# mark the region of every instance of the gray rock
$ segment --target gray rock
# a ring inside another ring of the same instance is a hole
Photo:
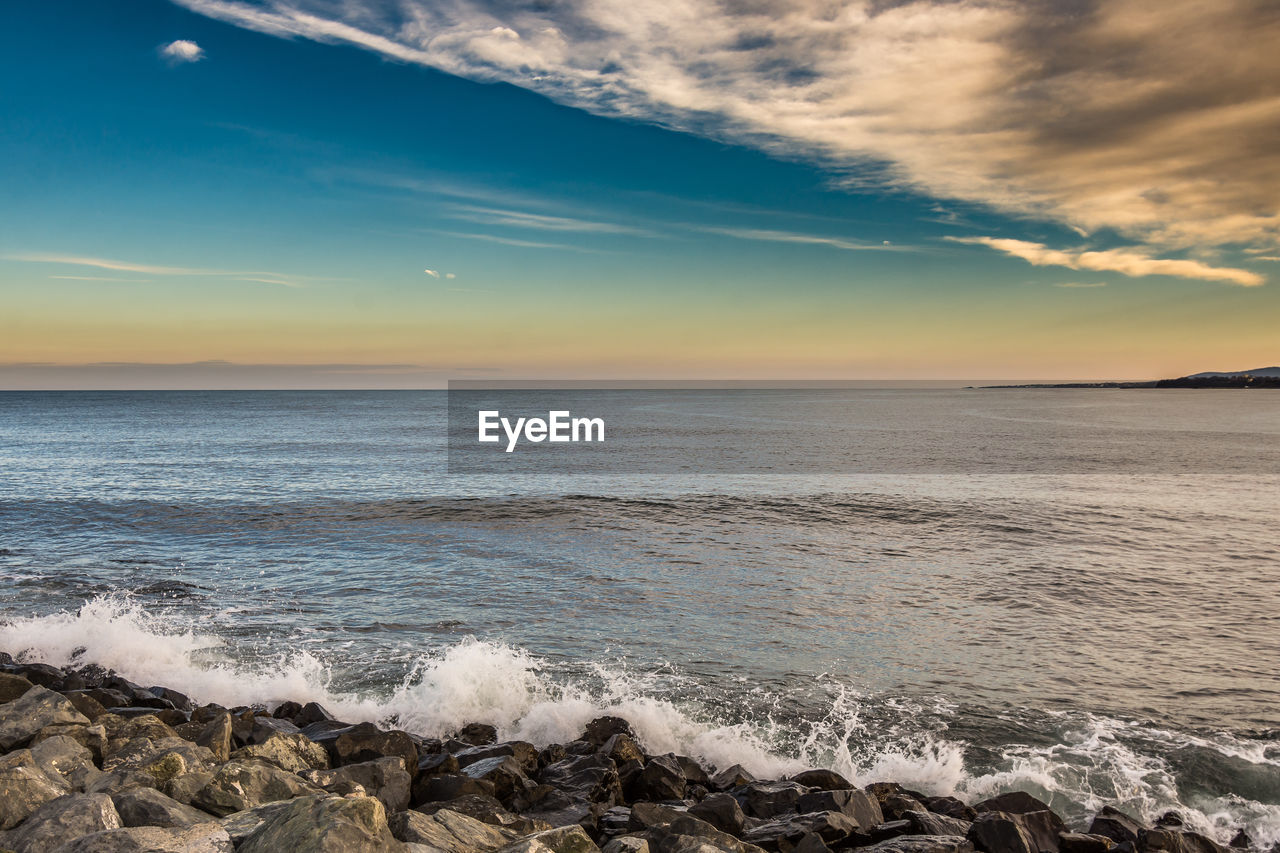
[[[141,827],[115,829],[84,836],[57,849],[56,853],[234,853],[234,847],[228,834],[214,821],[181,828]]]
[[[510,830],[520,835],[529,834],[547,829],[553,828],[551,824],[528,816],[514,813],[506,809],[496,798],[479,795],[467,795],[441,803],[430,803],[420,806],[415,810],[425,815],[430,815],[445,809],[470,817],[488,824]]]
[[[327,770],[330,765],[328,753],[322,746],[311,741],[302,733],[284,733],[276,732],[267,737],[263,741],[246,746],[232,752],[230,757],[237,760],[252,759],[263,759],[287,771],[296,773],[306,770]],[[211,725],[215,725],[222,721],[215,721]]]
[[[1039,848],[1017,815],[1000,812],[984,812],[979,814],[968,832],[967,837],[977,849],[986,853],[1039,853]]]
[[[791,776],[789,780],[812,789],[827,790],[852,790],[853,786],[849,781],[839,774],[827,769],[812,769]]]
[[[8,703],[20,697],[34,686],[31,681],[21,675],[6,673],[0,673],[0,704]]]
[[[161,786],[162,792],[176,801],[186,805],[190,805],[196,794],[212,780],[214,774],[210,771],[194,770],[176,777]]]
[[[1143,853],[1226,853],[1227,849],[1211,839],[1198,833],[1181,829],[1176,826],[1166,826],[1152,829],[1145,829],[1139,833],[1138,849]]]
[[[674,754],[667,754],[651,758],[630,785],[628,792],[631,800],[670,801],[683,799],[687,790],[687,782],[682,767]]]
[[[191,805],[215,815],[223,816],[271,802],[292,799],[299,796],[322,793],[319,789],[305,782],[297,776],[266,762],[256,761],[231,761],[219,768],[209,782],[194,796]]]
[[[817,836],[825,843],[847,843],[859,833],[860,828],[855,820],[839,812],[832,811],[791,815],[785,818],[753,827],[744,834],[743,839],[767,849],[788,849],[797,845],[810,836]]]
[[[477,746],[459,751],[453,755],[460,769],[481,760],[511,756],[515,759],[526,774],[536,772],[538,765],[538,750],[530,743],[522,741],[511,741],[482,746]]]
[[[975,812],[1001,812],[1009,814],[1023,814],[1034,812],[1051,810],[1049,805],[1029,794],[1021,791],[1012,791],[974,804],[973,808]]]
[[[70,691],[62,693],[84,716],[93,721],[107,712],[106,708],[86,691]]]
[[[17,829],[7,835],[4,843],[16,853],[43,853],[82,836],[101,831],[120,828],[121,822],[110,797],[103,794],[70,794],[45,803],[29,815]]]
[[[649,843],[646,839],[634,836],[625,836],[610,840],[602,849],[602,853],[652,853]]]
[[[148,787],[161,787],[176,778],[192,771],[209,769],[216,764],[213,754],[206,748],[192,743],[176,736],[153,739],[141,737],[133,738],[115,751],[103,761],[103,771],[132,772],[154,780]]]
[[[1108,836],[1067,832],[1059,834],[1059,850],[1063,853],[1106,853],[1116,842]]]
[[[1128,842],[1136,846],[1139,834],[1144,828],[1137,820],[1126,814],[1109,806],[1104,806],[1095,817],[1088,831],[1092,835],[1100,835],[1111,839],[1117,843]]]
[[[938,836],[904,835],[861,848],[859,853],[973,853],[974,845],[962,836]]]
[[[91,721],[78,711],[72,703],[60,694],[36,685],[27,690],[15,699],[0,706],[0,750],[7,751],[24,744],[42,729],[48,726],[69,724],[88,725]]]
[[[182,827],[210,822],[214,818],[209,814],[181,803],[152,788],[136,787],[113,794],[111,798],[124,827],[152,826],[165,827]]]
[[[703,850],[731,853],[761,853],[761,847],[738,839],[717,829],[708,823],[684,811],[664,805],[647,803],[635,803],[632,808],[632,824],[634,829],[644,830],[652,848],[660,853],[668,851],[680,851],[684,853],[696,853]]]
[[[232,724],[230,714],[224,711],[219,713],[203,727],[195,737],[194,742],[209,749],[218,761],[224,763],[229,760],[232,740]]]
[[[336,788],[355,784],[362,787],[369,795],[377,797],[384,805],[389,813],[408,809],[412,777],[404,770],[403,761],[397,756],[385,756],[376,760],[348,765],[332,770],[315,769],[302,771],[299,775],[308,782],[322,789],[336,793],[345,793]]]
[[[524,793],[534,786],[533,782],[526,776],[520,763],[511,755],[480,760],[461,768],[461,773],[473,779],[488,781],[494,785],[494,797],[506,804],[511,804],[514,797]]]
[[[712,776],[710,780],[710,787],[717,791],[727,791],[755,781],[756,777],[740,765],[734,764]]]
[[[563,792],[571,797],[611,806],[623,801],[622,791],[617,769],[612,760],[603,754],[591,753],[586,755],[572,756],[544,767],[539,776],[539,781]]]
[[[383,731],[371,723],[362,723],[345,730],[332,740],[329,748],[333,764],[340,765],[360,763],[389,755],[397,755],[403,758],[406,772],[413,773],[418,763],[418,750],[409,735],[402,731]]]
[[[885,822],[878,799],[865,792],[855,789],[841,789],[809,792],[800,796],[796,804],[797,811],[802,813],[809,812],[838,811],[856,820],[862,828],[868,830]]]
[[[727,793],[715,793],[707,796],[700,802],[688,808],[689,814],[707,822],[719,830],[735,836],[741,836],[745,822],[745,816],[737,800]]]
[[[238,845],[260,828],[270,818],[287,807],[290,800],[274,802],[230,814],[219,821],[220,826],[228,833],[232,840],[233,844]]]
[[[565,826],[538,833],[516,841],[501,849],[501,853],[600,853],[600,848],[594,843],[581,826]]]
[[[921,812],[909,811],[902,814],[902,819],[908,821],[910,828],[909,834],[920,835],[950,835],[967,836],[972,822],[929,812]]]
[[[796,811],[799,798],[810,791],[803,786],[795,782],[762,781],[750,783],[735,792],[747,813],[759,818],[768,819],[787,813]]]
[[[17,825],[43,804],[69,793],[69,788],[63,781],[51,779],[36,766],[28,750],[4,757],[4,765],[0,767],[0,830],[6,830]]]
[[[31,740],[32,746],[50,738],[61,737],[69,738],[88,750],[93,761],[100,764],[104,759],[108,743],[104,727],[100,725],[86,725],[60,724],[42,728]]]
[[[385,810],[380,801],[371,797],[339,797],[323,794],[293,799],[283,808],[272,814],[238,846],[237,853],[279,853],[283,851],[307,851],[311,853],[380,853],[401,848],[389,830]]]
[[[515,832],[490,825],[444,808],[429,816],[415,811],[403,812],[391,815],[389,825],[394,837],[401,841],[422,844],[444,853],[490,853],[504,847],[515,838]]]

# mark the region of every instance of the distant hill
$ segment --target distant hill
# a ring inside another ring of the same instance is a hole
[[[1083,383],[1034,384],[1006,386],[984,386],[998,388],[1097,388],[1120,389],[1157,388],[1280,388],[1280,367],[1273,366],[1264,368],[1234,372],[1204,372],[1176,378],[1151,381],[1114,381]]]
[[[1226,378],[1248,376],[1274,378],[1280,378],[1280,366],[1274,366],[1255,369],[1225,372],[1201,372],[1182,378],[1189,379]]]

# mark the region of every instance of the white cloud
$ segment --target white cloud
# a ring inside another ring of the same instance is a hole
[[[1280,24],[1272,0],[1085,0],[1069,3],[1019,3],[1012,0],[790,0],[780,3],[703,0],[561,0],[554,2],[323,0],[174,0],[190,9],[264,33],[354,44],[386,56],[477,79],[509,81],[595,113],[640,119],[829,164],[848,184],[884,183],[1063,223],[1086,236],[1106,228],[1152,246],[1204,248],[1231,244],[1280,246],[1280,150],[1274,144],[1274,118],[1280,106]]]
[[[1061,282],[1053,284],[1055,287],[1073,289],[1088,289],[1106,287],[1106,282]]]
[[[950,237],[952,242],[982,245],[1021,259],[1035,266],[1059,266],[1077,270],[1107,271],[1120,273],[1132,277],[1159,275],[1224,282],[1247,287],[1259,286],[1265,283],[1265,278],[1253,272],[1237,268],[1211,266],[1197,260],[1155,258],[1138,248],[1099,250],[1077,249],[1067,250],[1053,249],[1043,244],[1015,239],[987,237],[960,238]]]
[[[476,223],[538,230],[617,234],[650,235],[646,230],[604,221],[534,213],[514,210],[460,205],[455,208],[453,218]]]
[[[451,272],[445,274],[445,278],[448,280],[452,280],[456,279],[456,274]]]
[[[196,42],[188,40],[176,40],[160,47],[160,55],[173,64],[191,63],[199,61],[205,57],[205,52]]]
[[[431,269],[424,269],[424,273],[438,280],[441,276],[439,272],[435,270]]]
[[[84,256],[47,253],[13,253],[0,256],[3,260],[31,263],[77,266],[120,272],[129,272],[160,276],[197,277],[217,277],[290,287],[302,287],[301,277],[266,271],[241,271],[156,265]],[[73,276],[51,276],[51,277],[74,278]]]
[[[745,240],[817,245],[851,251],[871,251],[904,250],[905,247],[893,246],[888,240],[877,243],[860,242],[841,238],[778,230],[699,226],[694,226],[703,232],[723,235]]]

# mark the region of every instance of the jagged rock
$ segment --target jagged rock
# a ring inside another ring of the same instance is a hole
[[[157,742],[181,739],[176,731],[153,714],[149,714],[128,718],[110,712],[94,721],[103,726],[108,738],[108,745],[105,753],[108,757],[139,739]]]
[[[150,827],[122,828],[90,834],[57,849],[57,853],[235,853],[230,837],[217,823],[209,822],[188,827],[172,828]]]
[[[1029,794],[1019,791],[1015,791],[1002,794],[975,804],[973,808],[976,813],[989,812],[1002,812],[1010,814],[1025,814],[1025,813],[1051,810],[1049,805]]]
[[[879,802],[876,798],[863,791],[855,789],[842,789],[838,790],[814,791],[800,795],[796,803],[796,810],[801,813],[811,812],[838,811],[854,819],[864,829],[868,830],[885,822]]]
[[[0,673],[0,704],[5,704],[18,698],[34,686],[32,682],[24,676],[8,673]]]
[[[902,818],[910,823],[910,834],[921,835],[949,835],[966,836],[973,822],[949,817],[925,811],[923,812],[908,811],[903,814]]]
[[[957,798],[949,796],[929,797],[922,801],[929,812],[942,815],[960,820],[971,822],[975,819],[977,812]]]
[[[69,790],[64,782],[51,779],[36,766],[28,750],[22,753],[5,756],[0,769],[0,830],[6,830],[18,824],[43,804],[67,794]]]
[[[710,787],[715,791],[726,791],[740,787],[756,780],[754,776],[739,764],[734,764],[710,777]]]
[[[301,733],[273,732],[262,741],[253,743],[232,752],[229,758],[238,760],[253,759],[263,759],[287,771],[296,773],[306,770],[327,770],[330,765],[328,753],[323,747],[311,741]],[[221,721],[215,721],[211,725],[215,725]]]
[[[104,726],[98,725],[88,725],[61,724],[45,727],[33,736],[30,742],[32,746],[51,738],[62,737],[67,737],[87,749],[95,762],[101,763],[104,758],[108,743]]]
[[[393,836],[401,841],[428,845],[441,853],[486,853],[502,848],[516,837],[514,832],[444,809],[428,816],[415,811],[400,812],[391,816],[389,823]]]
[[[45,803],[29,815],[16,830],[7,834],[3,844],[17,853],[43,853],[82,836],[101,831],[120,828],[121,822],[110,797],[103,794],[70,794]]]
[[[612,735],[601,747],[599,751],[608,756],[619,766],[631,761],[636,761],[643,765],[645,758],[643,752],[632,737],[624,733]]]
[[[593,719],[587,723],[584,733],[580,739],[597,748],[602,747],[613,735],[624,734],[635,740],[636,736],[627,720],[614,716],[604,716]]]
[[[144,738],[136,738],[103,760],[103,770],[136,774],[150,778],[149,787],[162,787],[174,779],[191,771],[208,769],[216,764],[212,753],[207,749],[175,736],[154,741]]]
[[[406,772],[412,773],[416,768],[418,760],[418,752],[413,740],[403,731],[383,731],[371,723],[362,723],[339,733],[330,746],[330,755],[335,766],[359,763],[390,755],[401,756]]]
[[[830,770],[824,769],[812,769],[791,776],[790,780],[806,787],[825,791],[853,789],[853,785],[841,775]]]
[[[1023,814],[988,811],[979,813],[972,824],[967,836],[976,848],[987,853],[1058,853],[1058,835],[1066,829],[1060,819],[1051,811],[1043,810]]]
[[[1228,847],[1239,849],[1246,849],[1253,846],[1253,841],[1250,835],[1243,829],[1239,829],[1228,843]]]
[[[271,715],[278,719],[287,719],[297,725],[295,717],[302,711],[302,704],[292,700],[283,702],[272,711]]]
[[[657,804],[637,803],[632,808],[632,821],[635,828],[645,830],[652,849],[661,853],[702,853],[706,851],[720,851],[724,853],[762,853],[762,848],[738,839],[683,811]]]
[[[734,795],[742,802],[745,811],[749,814],[762,819],[768,819],[787,813],[796,811],[798,801],[801,796],[809,792],[807,788],[794,782],[778,781],[771,782],[759,781],[750,783],[735,791]]]
[[[330,789],[345,785],[359,785],[371,796],[377,797],[384,805],[388,812],[402,811],[409,806],[412,778],[404,769],[402,760],[397,756],[385,756],[376,760],[348,765],[333,770],[315,769],[302,771],[299,776],[319,788],[336,793],[346,793]]]
[[[267,714],[255,712],[250,721],[252,725],[248,728],[247,742],[243,745],[263,744],[279,735],[302,735],[301,729],[290,720],[275,718]]]
[[[417,774],[419,778],[427,776],[449,774],[457,774],[460,769],[458,761],[453,755],[446,752],[423,755],[419,758]]]
[[[905,819],[906,813],[912,811],[919,812],[928,811],[920,800],[906,793],[892,794],[880,801],[882,813],[886,819],[896,820]]]
[[[73,790],[82,791],[101,775],[101,771],[95,766],[92,752],[70,737],[58,735],[33,743],[29,750],[34,763],[42,772],[56,783],[60,780]]]
[[[272,814],[238,846],[237,853],[279,853],[283,851],[308,851],[312,853],[383,853],[398,846],[388,826],[386,812],[380,801],[371,797],[337,797],[329,795],[302,796],[289,802],[287,806]]]
[[[565,826],[544,831],[519,840],[501,848],[501,853],[600,853],[600,849],[580,826]]]
[[[610,840],[602,849],[602,853],[651,853],[651,847],[646,839],[634,836],[625,836]]]
[[[193,798],[192,805],[212,814],[222,816],[267,803],[321,792],[295,775],[266,762],[254,761],[230,761],[218,769],[211,780]]]
[[[906,820],[897,820],[884,822],[871,828],[868,832],[872,842],[874,843],[909,834],[911,830],[910,821]]]
[[[223,711],[207,722],[194,739],[194,743],[208,748],[218,761],[224,763],[230,759],[232,740],[232,722],[230,713]]]
[[[485,759],[468,765],[462,768],[461,773],[473,779],[489,781],[494,787],[494,796],[504,803],[509,804],[516,795],[526,792],[533,784],[524,773],[520,763],[510,756],[505,756]]]
[[[188,696],[170,688],[158,686],[153,686],[147,689],[149,692],[170,705],[171,707],[180,711],[190,712],[194,710],[196,706]]]
[[[838,843],[845,842],[859,833],[860,827],[853,819],[838,812],[820,812],[793,815],[781,820],[772,821],[753,827],[744,833],[743,840],[757,845],[767,850],[789,849],[800,843],[806,836],[817,835],[825,842]]]
[[[210,771],[196,770],[178,776],[161,786],[162,792],[182,804],[190,805],[196,794],[212,780],[214,774]]]
[[[538,767],[538,750],[530,743],[519,741],[511,741],[489,745],[473,747],[460,751],[453,755],[460,769],[482,760],[509,756],[516,760],[526,774],[536,772]],[[419,758],[420,768],[423,758]]]
[[[791,853],[832,853],[831,848],[823,841],[821,837],[815,834],[809,834],[802,838],[792,849]]]
[[[59,694],[39,685],[34,685],[18,697],[0,706],[0,750],[7,751],[23,745],[42,729],[48,726],[69,724],[76,725],[88,725],[91,721],[78,711],[71,702]]]
[[[550,744],[539,751],[538,760],[538,764],[540,769],[568,758],[569,753],[563,744]]]
[[[1059,835],[1059,847],[1060,853],[1106,853],[1115,843],[1112,839],[1102,835],[1065,832]]]
[[[303,727],[322,721],[332,721],[335,719],[329,711],[319,704],[315,702],[307,702],[293,719],[296,725]]]
[[[1169,828],[1180,829],[1185,826],[1185,821],[1179,813],[1171,810],[1164,813],[1154,822],[1154,826],[1160,828]]]
[[[631,782],[626,790],[630,800],[668,801],[681,800],[687,791],[687,782],[682,769],[674,753],[652,757]]]
[[[861,848],[858,853],[973,853],[974,845],[965,838],[958,836],[934,836],[904,835]]]
[[[119,691],[104,687],[88,688],[83,693],[109,710],[119,707],[124,707],[131,704],[131,696]]]
[[[214,719],[224,713],[229,713],[225,707],[213,703],[209,703],[195,708],[191,713],[191,722],[199,724],[206,724]]]
[[[429,816],[443,809],[467,816],[488,824],[510,830],[521,835],[552,828],[550,824],[508,811],[496,798],[482,795],[468,795],[440,803],[430,803],[418,807],[416,811]]]
[[[705,788],[710,788],[710,777],[698,761],[691,757],[677,754],[676,758],[686,779],[691,786],[696,785]]]
[[[284,800],[269,803],[230,814],[219,821],[221,828],[228,833],[234,845],[239,845],[265,823],[271,817],[288,807],[290,801]]]
[[[584,755],[570,757],[543,768],[538,777],[539,781],[560,790],[570,796],[595,803],[602,803],[609,807],[623,800],[621,786],[616,767],[611,759],[604,755],[595,752]]]
[[[1122,812],[1109,806],[1104,806],[1095,817],[1088,831],[1092,835],[1099,835],[1109,838],[1118,843],[1127,842],[1136,846],[1139,834],[1144,828],[1137,820]]]
[[[688,813],[706,822],[721,831],[736,836],[741,836],[745,822],[745,816],[737,800],[728,793],[715,793],[707,796],[700,802],[690,807]]]
[[[209,822],[213,819],[211,815],[177,801],[154,789],[143,787],[135,787],[110,795],[123,826],[128,827],[148,826],[169,827],[182,827]]]
[[[17,674],[24,676],[32,683],[50,689],[55,689],[61,685],[65,677],[64,671],[51,665],[42,663],[25,663],[17,665]]]
[[[470,795],[494,796],[495,790],[493,783],[487,780],[478,780],[460,773],[454,774],[442,774],[420,778],[412,784],[411,803],[418,804],[447,801]]]
[[[469,723],[458,732],[457,739],[474,746],[482,746],[495,743],[497,739],[497,729],[493,725],[478,723]]]
[[[1145,829],[1139,833],[1138,850],[1142,853],[1225,853],[1228,849],[1204,835],[1170,826],[1162,828]]]
[[[108,712],[106,708],[87,691],[70,691],[63,694],[84,716],[94,721],[99,717]]]

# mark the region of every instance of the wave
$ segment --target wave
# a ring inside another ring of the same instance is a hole
[[[716,769],[739,763],[760,777],[777,777],[815,766],[831,767],[859,784],[891,779],[930,795],[955,795],[971,802],[1009,790],[1026,790],[1045,799],[1077,827],[1104,804],[1116,805],[1150,821],[1173,809],[1190,825],[1225,842],[1241,827],[1262,847],[1280,841],[1280,740],[1229,733],[1177,732],[1144,723],[1085,713],[1040,712],[1032,723],[1011,712],[1001,714],[1003,732],[1040,729],[1044,738],[1011,738],[979,745],[957,737],[951,727],[965,713],[947,701],[861,695],[841,685],[825,685],[829,698],[819,714],[796,714],[797,697],[758,686],[745,692],[731,712],[703,701],[675,698],[652,673],[634,673],[624,665],[597,663],[575,673],[519,647],[470,639],[421,653],[402,675],[365,690],[352,689],[350,673],[378,670],[379,661],[328,659],[307,651],[247,654],[242,645],[187,617],[148,610],[126,594],[96,596],[76,609],[0,622],[0,647],[21,659],[66,666],[96,663],[143,685],[166,685],[200,700],[229,706],[297,700],[321,702],[342,719],[394,725],[425,736],[443,736],[474,720],[497,725],[502,738],[527,740],[539,745],[575,738],[592,717],[611,713],[629,719],[646,751],[690,754]],[[699,694],[696,681],[684,694]]]

